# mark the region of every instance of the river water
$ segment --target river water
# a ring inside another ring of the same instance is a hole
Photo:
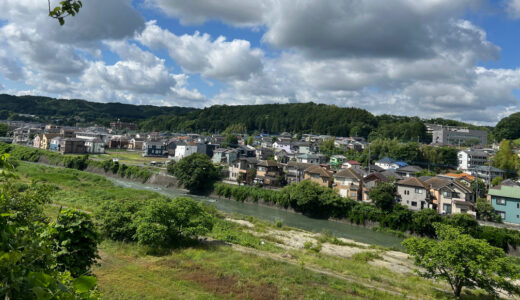
[[[159,187],[159,186],[143,184],[131,181],[110,177],[106,177],[115,184],[119,186],[143,190],[154,191],[172,197],[183,196],[187,196],[196,200],[212,204],[219,210],[228,213],[237,213],[242,215],[251,216],[264,220],[273,221],[281,221],[284,225],[314,232],[321,232],[325,230],[336,236],[351,239],[359,242],[378,245],[386,247],[394,247],[401,248],[402,239],[386,233],[375,232],[367,228],[350,224],[327,220],[315,219],[279,208],[260,205],[253,203],[243,202],[222,198],[215,198],[200,196],[189,195],[183,190]]]

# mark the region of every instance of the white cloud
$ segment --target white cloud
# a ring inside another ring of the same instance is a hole
[[[262,24],[264,15],[271,8],[275,0],[208,0],[196,1],[174,0],[144,0],[147,4],[153,7],[159,8],[167,14],[171,16],[179,18],[183,24],[199,24],[209,20],[218,19],[222,20],[227,23],[239,26],[254,26]]]
[[[193,73],[199,73],[206,77],[221,80],[247,80],[253,74],[261,71],[263,52],[258,49],[252,49],[249,41],[236,39],[231,41],[226,41],[225,37],[221,36],[212,41],[210,35],[197,32],[192,35],[186,35],[178,36],[156,25],[155,21],[151,21],[147,23],[146,28],[137,38],[141,43],[153,49],[167,48],[171,58],[181,65],[186,72]]]
[[[514,19],[520,19],[520,0],[506,0],[506,11],[509,16]]]

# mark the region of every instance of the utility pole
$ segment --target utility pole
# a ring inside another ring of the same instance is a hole
[[[369,153],[368,166],[368,172],[370,175],[371,169],[371,154],[370,143],[368,146]]]

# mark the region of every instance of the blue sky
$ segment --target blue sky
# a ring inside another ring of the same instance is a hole
[[[520,110],[519,92],[520,80],[520,0],[394,0],[382,2],[367,0],[204,0],[194,1],[172,0],[84,0],[84,5],[78,16],[68,19],[63,27],[47,16],[45,0],[3,0],[0,4],[0,93],[43,95],[66,99],[77,98],[101,102],[204,107],[219,104],[227,105],[302,102],[315,102],[364,108],[375,114],[415,115],[426,118],[443,117],[481,124],[493,125],[501,118]]]

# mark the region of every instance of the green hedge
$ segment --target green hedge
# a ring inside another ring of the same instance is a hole
[[[0,153],[9,153],[13,159],[31,162],[38,162],[43,157],[47,158],[50,164],[78,170],[85,170],[88,166],[92,166],[104,169],[106,173],[110,171],[114,174],[117,174],[124,178],[130,178],[139,179],[145,182],[153,175],[153,172],[145,168],[134,166],[130,166],[109,160],[101,161],[97,161],[89,159],[88,155],[64,155],[50,151],[41,149],[22,146],[3,143],[0,142]]]
[[[418,212],[412,211],[401,205],[395,205],[391,211],[385,212],[372,205],[340,197],[331,189],[325,188],[309,181],[302,181],[301,183],[288,186],[280,190],[270,190],[249,186],[239,186],[220,183],[215,184],[214,192],[220,196],[234,199],[241,202],[248,201],[258,202],[260,200],[286,208],[290,207],[304,214],[316,217],[327,217],[344,218],[355,224],[364,225],[370,222],[379,223],[379,227],[402,232],[408,232],[423,236],[435,237],[434,223],[438,222],[445,223],[461,228],[465,232],[476,238],[484,239],[494,246],[501,248],[508,253],[510,246],[514,248],[520,245],[520,232],[503,228],[497,228],[486,226],[480,226],[472,216],[465,214],[458,214],[450,216],[440,216],[434,210],[426,209]]]

